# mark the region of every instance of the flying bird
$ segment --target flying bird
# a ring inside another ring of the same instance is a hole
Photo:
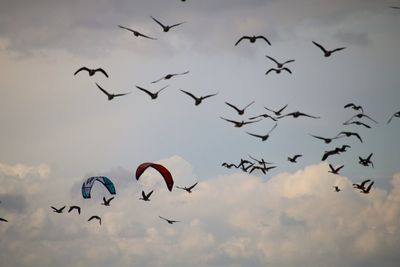
[[[250,159],[251,158],[253,160],[255,160],[259,165],[266,166],[268,164],[274,164],[271,162],[266,162],[263,158],[260,160],[259,160],[255,158],[250,155],[248,155]]]
[[[81,212],[81,208],[78,206],[70,206],[69,210],[68,211],[69,214],[72,210],[76,209],[79,215]]]
[[[347,147],[348,148],[351,148],[351,146],[347,145],[341,145],[343,146],[339,148],[338,146],[336,149],[339,150],[337,151],[341,153],[346,152]]]
[[[317,139],[323,140],[325,144],[329,144],[330,143],[335,139],[339,138],[338,136],[331,138],[327,138],[314,135],[311,134],[309,135]]]
[[[291,74],[292,74],[291,70],[289,68],[285,67],[284,68],[278,69],[274,68],[270,68],[265,74],[266,75],[268,75],[270,72],[275,71],[276,74],[280,74],[282,70],[284,70]]]
[[[364,111],[361,105],[356,105],[353,103],[349,103],[345,105],[344,108],[352,108],[352,109],[357,111],[361,110],[362,113],[364,113]]]
[[[277,127],[277,122],[268,133],[264,135],[260,135],[247,132],[246,133],[250,135],[261,139],[261,141],[265,141],[269,138],[269,134]]]
[[[297,118],[301,116],[309,117],[311,118],[318,119],[321,117],[318,117],[310,115],[297,111],[295,112],[293,112],[277,117],[279,119],[286,117],[291,116],[294,118]]]
[[[192,193],[192,191],[191,191],[198,183],[197,181],[196,183],[189,187],[183,187],[175,186],[179,189],[181,189],[187,191],[188,193]]]
[[[354,136],[358,138],[361,143],[363,143],[362,139],[358,133],[354,132],[349,132],[344,131],[340,132],[337,136],[338,137],[341,135],[346,135],[344,136],[349,137]]]
[[[359,184],[355,183],[353,183],[353,188],[362,190],[365,189],[365,185],[372,180],[368,179],[363,181]]]
[[[333,187],[335,190],[335,192],[339,192],[342,190],[337,186],[333,186]]]
[[[201,104],[204,99],[217,95],[218,93],[208,95],[199,97],[194,96],[192,93],[185,91],[181,89],[179,90],[191,97],[195,100],[195,105],[197,106]]]
[[[280,116],[282,112],[288,105],[287,103],[286,105],[282,107],[282,108],[277,111],[270,109],[266,107],[264,107],[265,109],[274,113],[276,117],[277,116]]]
[[[187,71],[180,73],[168,74],[164,76],[159,79],[152,82],[150,83],[156,83],[164,79],[167,80],[168,80],[176,76],[180,75],[184,75],[189,73],[189,71]]]
[[[282,69],[285,64],[290,63],[296,61],[294,60],[288,60],[282,63],[279,62],[275,59],[267,55],[266,56],[267,58],[276,63],[277,67],[277,68]]]
[[[63,209],[64,210],[66,206],[64,206],[58,209],[52,206],[51,207],[53,210],[53,212],[58,213],[63,213]]]
[[[259,118],[269,118],[274,121],[277,121],[277,119],[273,117],[268,114],[260,114],[260,115],[248,118],[251,120],[253,120]]]
[[[154,40],[158,40],[156,38],[150,37],[139,32],[135,30],[119,25],[117,26],[123,29],[127,30],[133,33],[134,36],[138,37],[142,37]]]
[[[398,6],[390,6],[390,8],[395,9],[400,9],[400,7]]]
[[[160,216],[158,217],[164,220],[168,223],[171,224],[176,223],[181,221],[179,221],[167,219],[163,217]]]
[[[387,122],[388,125],[392,120],[394,117],[399,118],[400,118],[400,111],[399,111],[395,113],[394,113]]]
[[[108,206],[110,206],[110,202],[115,198],[113,197],[112,197],[108,199],[107,200],[104,196],[103,199],[103,203],[101,203],[101,205]]]
[[[257,120],[247,121],[243,121],[243,120],[239,122],[239,121],[230,120],[222,117],[219,117],[222,119],[226,121],[230,122],[234,124],[234,128],[235,127],[239,128],[247,124],[249,124],[261,121],[261,119]]]
[[[374,181],[372,181],[369,185],[369,186],[365,188],[366,187],[361,188],[361,191],[359,192],[366,194],[370,193],[370,191],[374,183]]]
[[[98,220],[100,225],[101,225],[101,218],[99,216],[95,215],[92,216],[87,220],[90,221],[94,219],[97,219]]]
[[[136,88],[148,94],[153,100],[157,98],[159,93],[163,90],[168,87],[168,86],[169,85],[165,86],[160,89],[154,93],[142,87],[138,86],[136,86]]]
[[[370,165],[373,167],[374,167],[374,165],[372,161],[371,162],[371,158],[373,154],[372,152],[367,158],[363,158],[359,156],[359,164],[360,164],[367,167]]]
[[[272,166],[268,167],[262,166],[252,166],[251,170],[248,172],[251,173],[255,170],[257,169],[263,172],[263,174],[267,174],[265,173],[272,169],[276,168],[278,166]]]
[[[378,122],[377,121],[373,119],[369,116],[363,113],[359,113],[353,116],[348,120],[345,123],[345,124],[350,122],[352,119],[357,118],[361,119],[363,118],[367,118],[372,121],[376,123],[377,124]]]
[[[330,171],[327,171],[333,174],[339,175],[339,171],[344,167],[344,165],[338,166],[340,167],[334,168],[330,163],[329,165]]]
[[[340,153],[338,149],[340,148],[336,148],[333,150],[325,151],[325,152],[321,160],[324,161],[330,156],[337,154],[339,154]]]
[[[294,157],[289,157],[287,158],[289,162],[296,163],[297,163],[297,158],[302,157],[302,155],[298,154],[296,155],[292,156]]]
[[[234,105],[227,102],[225,102],[225,104],[231,107],[237,111],[239,115],[243,115],[246,109],[254,103],[256,102],[254,101],[253,101],[247,105],[242,109],[240,109],[235,106]]]
[[[151,15],[151,17],[155,22],[161,26],[164,32],[168,32],[171,28],[178,26],[186,22],[182,22],[171,25],[165,25],[163,24],[159,21],[153,17]]]
[[[228,163],[225,162],[220,165],[229,169],[233,168],[231,167],[239,168],[239,166],[238,166],[233,163],[228,164]]]
[[[153,190],[147,194],[146,195],[144,191],[142,191],[142,198],[138,198],[141,200],[146,201],[150,201],[150,197],[154,190]]]
[[[97,72],[103,73],[107,78],[109,77],[107,73],[106,73],[104,69],[100,68],[94,69],[90,69],[86,67],[81,67],[81,68],[77,70],[74,74],[75,75],[77,75],[79,72],[84,70],[88,72],[90,77],[91,76],[92,76]]]
[[[116,97],[123,96],[129,94],[130,94],[130,92],[128,93],[113,94],[109,93],[104,89],[101,87],[96,83],[97,87],[105,94],[107,95],[109,101],[115,98]]]
[[[319,44],[314,41],[312,41],[314,45],[315,45],[320,48],[323,52],[325,57],[327,57],[331,56],[332,53],[345,49],[347,47],[342,47],[331,50],[329,50],[325,49],[322,45]]]
[[[364,126],[366,128],[371,128],[371,126],[369,126],[369,125],[359,121],[353,121],[349,122],[345,121],[347,122],[343,123],[343,125],[348,125],[352,124],[360,126]]]
[[[242,40],[247,39],[251,42],[249,43],[255,43],[257,39],[261,39],[268,43],[270,45],[271,45],[270,41],[265,37],[261,35],[259,36],[242,36],[235,44],[236,47]]]

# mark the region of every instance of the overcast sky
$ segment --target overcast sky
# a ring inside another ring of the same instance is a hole
[[[400,145],[397,141],[400,133],[400,118],[386,123],[391,116],[400,110],[400,52],[400,11],[389,6],[400,6],[400,1],[350,0],[238,0],[222,1],[134,0],[100,1],[0,0],[0,183],[0,216],[10,222],[0,224],[0,261],[9,266],[332,266],[398,266],[400,244]],[[288,104],[284,113],[299,111],[321,118],[282,118],[266,142],[245,133],[265,134],[276,123],[267,119],[238,129],[221,118],[240,120],[268,112],[263,107],[278,109]],[[170,193],[155,172],[146,173],[139,183],[133,178],[138,164],[149,161],[162,163],[171,171],[176,185],[187,186],[199,181],[192,195],[175,188]],[[109,194],[96,184],[92,199],[83,201],[80,190],[83,180],[94,175],[105,175],[114,181],[118,194],[109,208],[100,205],[102,197]],[[266,174],[254,172],[250,175],[238,170],[220,167],[223,162],[236,163],[249,155],[274,162],[277,167]],[[372,129],[342,125],[357,112],[342,106],[351,102],[359,105],[379,124],[363,119]],[[363,144],[354,138],[341,138],[327,145],[309,134],[332,137],[341,131],[356,131],[363,137]],[[288,65],[292,73],[264,74],[274,64],[266,54],[281,61],[296,59]],[[352,183],[371,178],[375,183],[371,194],[363,195],[352,189]],[[82,214],[54,214],[49,206],[82,205]],[[323,152],[345,144],[352,146],[347,152],[321,163]],[[198,96],[218,93],[198,106],[178,89],[189,91]],[[98,74],[91,77],[84,72],[73,75],[82,66],[105,69],[110,78]],[[265,35],[272,45],[260,40],[252,44],[245,40],[235,47],[236,41],[243,35]],[[311,41],[318,42],[328,48],[347,47],[327,58]],[[154,91],[168,85],[155,101],[136,88],[135,84]],[[166,33],[152,20],[151,15],[166,24],[184,23]],[[109,92],[130,94],[110,101],[96,86],[96,82]],[[358,156],[365,157],[373,153],[374,168],[358,165]],[[129,27],[158,40],[138,38],[117,25]],[[190,73],[154,84],[150,83],[169,73],[185,72]],[[253,101],[243,117],[223,102],[243,107]],[[138,201],[141,191],[154,190],[151,202]],[[328,174],[328,164],[345,166],[338,175]],[[94,213],[102,217],[102,226],[86,221]],[[182,221],[170,226],[159,219],[159,215]],[[293,154],[303,154],[295,165],[286,160]],[[334,192],[333,185],[341,186],[342,192]]]

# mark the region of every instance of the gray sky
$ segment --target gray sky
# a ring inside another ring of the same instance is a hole
[[[188,260],[196,266],[266,266],[395,266],[398,261],[400,209],[399,173],[400,145],[396,142],[400,131],[400,121],[396,118],[387,126],[388,118],[399,110],[400,12],[388,6],[400,5],[399,1],[352,0],[348,1],[308,0],[288,1],[177,1],[57,1],[40,0],[36,1],[0,1],[0,121],[1,125],[0,154],[0,216],[8,219],[10,223],[0,225],[0,260],[10,266],[138,266],[187,266]],[[273,126],[274,122],[267,120],[238,129],[218,117],[242,120],[224,101],[242,107],[254,100],[242,119],[267,112],[264,107],[276,109],[288,104],[286,112],[298,111],[322,117],[317,120],[304,118],[280,120],[266,143],[252,137],[245,132],[264,134]],[[159,161],[170,169],[178,186],[201,181],[192,195],[174,189],[170,194],[152,171],[139,184],[133,177],[136,166],[145,161]],[[99,185],[93,199],[84,202],[79,192],[83,180],[92,175],[106,175],[116,183],[118,195],[109,209],[98,204],[105,193]],[[251,175],[220,167],[222,162],[237,162],[248,154],[274,162],[278,167],[266,175],[255,173]],[[369,129],[341,124],[356,113],[342,107],[350,102],[362,105],[366,113],[379,122]],[[328,161],[335,166],[345,164],[340,176],[329,174],[327,163],[320,163],[323,152],[346,143],[352,146],[349,151]],[[365,142],[344,138],[327,145],[313,138],[309,134],[331,137],[344,130],[359,132]],[[263,75],[274,65],[265,55],[281,60],[296,59],[288,66],[293,73]],[[362,195],[352,189],[350,184],[365,179],[376,180],[372,194]],[[48,206],[82,205],[83,215],[53,214]],[[82,66],[105,69],[111,77],[72,74]],[[264,35],[272,42],[270,47],[264,42],[234,44],[242,35]],[[218,93],[198,106],[178,89],[188,90],[197,96]],[[126,96],[110,101],[97,89],[95,82],[113,93],[132,92]],[[136,89],[135,84],[154,91],[169,84],[155,101]],[[320,43],[328,48],[347,47],[326,59],[312,41]],[[116,25],[124,25],[156,38],[156,41],[136,37]],[[150,16],[168,24],[186,22],[165,34]],[[374,169],[358,165],[358,156],[364,157],[373,152]],[[155,84],[151,82],[169,73],[183,72],[188,70],[189,74]],[[154,189],[153,200],[146,204],[138,200],[141,191]],[[86,222],[88,216],[98,213],[103,219],[102,227]],[[159,220],[158,215],[179,219],[181,223],[171,226]],[[287,163],[287,156],[304,154],[297,164]],[[343,191],[335,195],[332,185],[340,185]]]

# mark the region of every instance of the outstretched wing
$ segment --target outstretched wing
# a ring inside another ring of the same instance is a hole
[[[257,36],[256,39],[262,39],[266,41],[269,45],[271,45],[270,41],[265,37],[260,35],[261,36]]]
[[[325,53],[327,53],[327,50],[321,45],[314,41],[311,42],[318,47]]]
[[[340,51],[346,48],[347,47],[339,47],[341,48],[337,48],[331,51],[332,53],[335,52]]]
[[[100,68],[99,68],[94,71],[97,72],[98,71],[104,74],[108,79],[109,77],[107,73],[106,73],[104,69]]]
[[[236,46],[244,39],[249,39],[251,38],[247,36],[243,36],[235,43],[235,47]]]
[[[81,67],[81,68],[77,70],[74,74],[75,75],[81,71],[84,70],[89,72],[89,69],[86,67]]]
[[[106,91],[106,90],[101,87],[96,83],[97,87],[105,94],[108,96],[112,95]]]
[[[179,90],[193,98],[195,100],[199,99],[191,93],[183,90],[181,89]]]
[[[267,55],[266,56],[266,57],[274,62],[278,65],[280,64],[278,61],[271,57]]]
[[[136,88],[146,93],[151,96],[153,94],[151,92],[146,89],[139,86],[136,86]]]
[[[205,99],[216,95],[219,93],[214,93],[216,94],[205,95],[207,96],[202,96],[202,99]]]
[[[180,25],[186,22],[182,22],[180,23],[174,24],[168,27],[172,28]]]
[[[189,187],[188,189],[191,190],[199,183],[197,181],[196,183]]]
[[[164,25],[159,21],[153,17],[151,16],[152,19],[164,29],[166,26]]]

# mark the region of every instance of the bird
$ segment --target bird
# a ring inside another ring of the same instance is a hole
[[[192,191],[191,191],[198,183],[197,181],[196,183],[189,187],[182,187],[176,186],[176,188],[184,190],[188,192],[188,193],[192,193]]]
[[[146,195],[144,191],[142,191],[142,198],[138,198],[141,200],[146,201],[150,201],[150,197],[154,190],[153,190],[147,194]]]
[[[362,122],[358,121],[352,121],[350,122],[346,122],[342,124],[344,125],[348,125],[352,124],[360,126],[364,126],[366,128],[370,128],[372,127]]]
[[[79,215],[81,212],[81,208],[78,206],[70,206],[69,210],[68,211],[69,214],[72,210],[76,209]]]
[[[253,101],[247,105],[242,109],[240,109],[235,106],[234,105],[227,102],[225,102],[225,104],[231,107],[237,111],[239,115],[243,115],[246,109],[254,103],[256,102],[254,101]]]
[[[9,221],[3,218],[0,218],[0,221],[4,222],[8,222]]]
[[[279,69],[283,68],[284,65],[288,63],[294,62],[296,60],[291,59],[293,60],[288,60],[282,63],[279,62],[275,59],[267,55],[266,56],[267,58],[276,63],[278,69],[279,67]]]
[[[272,71],[275,71],[275,73],[280,74],[282,70],[284,70],[291,74],[292,74],[291,70],[289,68],[286,67],[279,69],[274,68],[271,68],[264,74],[267,75]]]
[[[105,94],[107,95],[109,101],[115,98],[116,97],[123,96],[129,94],[130,94],[130,92],[128,93],[112,94],[108,93],[106,90],[101,87],[96,83],[97,87]]]
[[[287,158],[289,162],[296,163],[297,163],[297,158],[302,157],[302,155],[298,154],[294,155],[293,157],[289,157]]]
[[[171,28],[178,26],[186,22],[182,22],[171,25],[165,25],[163,24],[159,21],[153,17],[151,15],[151,17],[155,22],[161,26],[164,32],[168,32]]]
[[[180,73],[168,74],[164,76],[157,80],[150,82],[152,83],[156,83],[164,79],[167,80],[168,80],[176,76],[180,75],[184,75],[189,73],[189,71],[187,71]]]
[[[339,150],[337,151],[341,153],[346,152],[347,147],[348,148],[351,148],[351,146],[347,145],[341,145],[343,146],[339,148],[338,146],[336,149]]]
[[[229,169],[233,168],[231,167],[239,168],[239,166],[238,166],[233,163],[228,164],[228,163],[225,162],[220,165]]]
[[[185,91],[181,89],[179,90],[191,97],[195,100],[195,105],[197,106],[201,104],[204,99],[217,95],[218,93],[208,95],[199,97],[194,96],[192,93]]]
[[[333,186],[333,187],[335,190],[335,192],[339,192],[342,190],[337,186]]]
[[[64,210],[66,206],[64,206],[58,209],[52,206],[51,207],[53,210],[53,212],[58,213],[63,213],[63,209]]]
[[[399,118],[400,118],[400,111],[399,111],[395,113],[394,113],[387,122],[388,125],[392,120],[394,117]]]
[[[301,116],[304,116],[316,119],[318,119],[321,117],[318,117],[310,115],[297,111],[296,112],[292,112],[284,115],[282,115],[276,118],[280,119],[285,117],[292,116],[293,118],[297,118]]]
[[[100,72],[104,74],[108,79],[109,77],[107,73],[106,73],[104,69],[100,68],[94,69],[90,69],[86,67],[81,67],[81,68],[77,70],[74,74],[75,75],[77,75],[80,71],[84,70],[88,72],[89,74],[89,76],[93,76],[96,72]]]
[[[135,30],[119,25],[117,26],[123,29],[127,30],[133,33],[134,36],[138,37],[142,37],[147,38],[153,40],[157,40],[156,38],[150,37],[139,32]]]
[[[350,122],[352,119],[357,118],[361,119],[365,117],[374,122],[377,124],[378,123],[377,121],[373,119],[369,116],[363,113],[359,113],[353,116],[344,123],[346,123]]]
[[[330,164],[329,163],[330,171],[327,172],[329,172],[333,174],[334,174],[338,175],[340,170],[344,167],[344,165],[338,166],[340,167],[335,168]]]
[[[157,98],[159,93],[163,90],[168,87],[168,86],[169,85],[165,86],[160,89],[154,93],[142,87],[138,86],[136,86],[136,88],[148,94],[153,100]]]
[[[349,132],[344,131],[340,132],[337,136],[337,137],[341,135],[345,135],[347,137],[355,136],[356,137],[360,140],[361,143],[363,143],[363,141],[359,134],[355,132]]]
[[[390,8],[395,9],[400,9],[400,7],[398,6],[390,6]]]
[[[167,219],[163,217],[160,216],[158,217],[164,220],[168,223],[171,224],[176,223],[181,221],[179,221]]]
[[[371,164],[372,167],[374,167],[374,165],[372,161],[371,162],[371,158],[373,154],[372,152],[367,158],[363,158],[359,156],[359,164],[360,164],[367,167]]]
[[[268,114],[264,114],[266,113],[262,114],[261,114],[257,116],[251,117],[248,119],[253,120],[261,117],[264,118],[269,118],[274,121],[277,121],[277,119],[273,117]]]
[[[309,135],[315,138],[318,139],[325,141],[323,142],[327,144],[331,143],[334,139],[340,138],[338,136],[331,138],[327,138],[314,135],[311,134]]]
[[[370,191],[374,183],[374,181],[372,181],[367,188],[363,187],[360,192],[366,194],[368,194]]]
[[[92,216],[87,220],[90,221],[94,219],[97,219],[98,220],[100,225],[101,225],[101,218],[99,216],[95,215]]]
[[[363,189],[364,189],[366,184],[372,180],[368,179],[363,181],[359,184],[355,183],[353,183],[353,188],[362,190]]]
[[[278,166],[272,166],[268,167],[262,166],[252,166],[251,171],[250,169],[249,173],[253,173],[252,172],[257,169],[261,171],[265,174],[270,170],[275,168]]]
[[[261,139],[261,141],[265,141],[269,138],[269,134],[277,127],[277,123],[275,123],[275,124],[272,128],[268,133],[264,135],[260,135],[247,132],[246,133],[252,136],[257,137]]]
[[[345,49],[347,47],[342,47],[331,50],[329,50],[325,49],[322,45],[319,44],[314,41],[312,41],[314,45],[315,45],[320,48],[323,52],[325,57],[327,57],[331,56],[332,53]]]
[[[337,154],[341,153],[340,152],[338,147],[337,147],[333,150],[325,151],[324,155],[323,155],[321,160],[324,161],[330,156]]]
[[[251,158],[253,160],[255,160],[259,165],[266,166],[268,164],[274,164],[271,162],[266,162],[263,158],[260,160],[259,160],[255,158],[250,155],[248,155],[250,159]]]
[[[287,103],[286,105],[282,107],[282,108],[277,111],[270,109],[266,107],[264,107],[265,109],[274,113],[276,117],[277,116],[280,116],[282,112],[288,105]]]
[[[247,39],[251,42],[249,43],[255,43],[257,39],[263,39],[265,41],[271,46],[271,44],[269,40],[265,37],[261,35],[257,36],[242,36],[235,44],[236,47],[242,40]]]
[[[242,171],[247,172],[247,170],[254,166],[254,163],[249,163],[249,165],[245,166],[244,167],[244,163],[241,167]]]
[[[261,119],[257,120],[247,121],[243,121],[243,120],[239,122],[237,121],[231,120],[221,117],[220,118],[226,121],[230,122],[234,124],[234,128],[235,127],[239,128],[247,124],[249,124],[261,121]]]
[[[107,200],[104,196],[103,199],[103,203],[100,203],[105,206],[110,206],[110,202],[115,198],[113,197],[112,197],[108,199]]]
[[[345,105],[344,108],[352,108],[353,110],[357,110],[355,111],[361,110],[362,113],[364,113],[364,111],[361,105],[356,105],[353,103],[349,103]]]

